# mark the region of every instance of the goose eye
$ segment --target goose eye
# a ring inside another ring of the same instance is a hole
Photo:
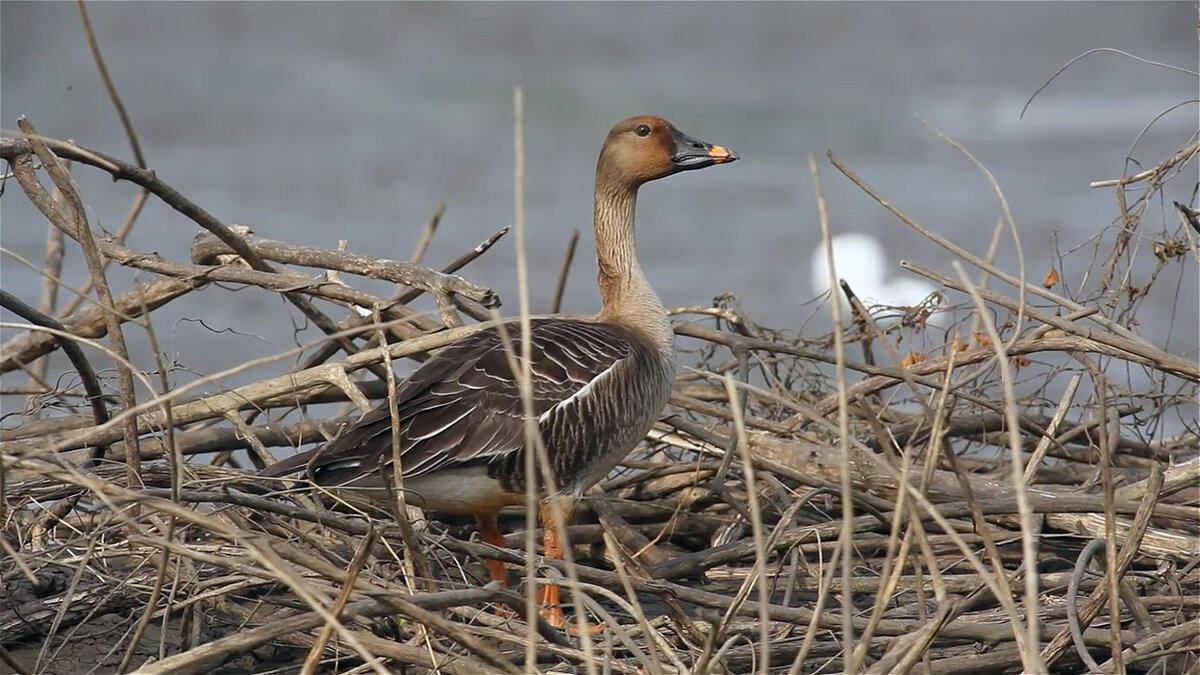
[[[645,137],[649,135],[651,131],[650,127],[645,124],[640,124],[634,130],[636,135],[640,137]]]

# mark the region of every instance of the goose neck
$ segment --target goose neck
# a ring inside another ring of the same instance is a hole
[[[661,349],[670,350],[673,345],[673,333],[664,307],[643,273],[637,258],[634,220],[637,192],[636,187],[618,187],[598,181],[595,198],[594,223],[598,270],[598,284],[602,300],[601,319],[620,323],[639,330],[648,335]]]

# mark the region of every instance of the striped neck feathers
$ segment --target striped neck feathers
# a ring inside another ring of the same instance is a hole
[[[598,318],[635,329],[649,337],[655,345],[667,352],[673,351],[673,332],[663,305],[641,270],[636,253],[634,220],[637,192],[636,186],[618,187],[600,181],[596,191],[594,209],[595,240],[598,266],[598,284],[602,300],[602,309]]]

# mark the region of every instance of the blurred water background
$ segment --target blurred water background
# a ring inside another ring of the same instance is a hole
[[[661,113],[695,136],[735,148],[744,161],[660,182],[643,191],[639,206],[639,246],[646,272],[667,305],[706,304],[719,293],[734,292],[759,323],[818,331],[825,320],[812,318],[809,258],[820,241],[806,155],[831,150],[913,218],[975,252],[984,253],[1001,209],[987,181],[962,156],[921,125],[917,115],[966,145],[994,174],[1014,210],[1030,279],[1040,279],[1057,258],[1110,227],[1118,211],[1111,189],[1089,189],[1088,182],[1122,175],[1127,153],[1148,167],[1185,144],[1198,127],[1195,102],[1168,113],[1132,144],[1154,116],[1197,96],[1197,78],[1111,54],[1095,54],[1070,67],[1019,116],[1025,101],[1059,68],[1088,49],[1107,47],[1192,70],[1198,65],[1195,3],[619,3],[113,3],[88,4],[98,39],[149,160],[160,176],[225,222],[250,225],[259,236],[331,247],[346,238],[352,250],[407,260],[422,227],[439,201],[448,208],[425,262],[439,266],[512,220],[512,88],[524,87],[525,183],[534,308],[544,312],[572,228],[584,231],[564,307],[575,313],[597,308],[590,230],[592,177],[596,152],[611,123],[631,113]],[[0,5],[0,117],[6,129],[23,113],[44,133],[126,158],[131,154],[86,47],[74,3],[6,2]],[[233,294],[209,288],[154,313],[161,342],[180,372],[211,373],[319,336],[276,295],[250,288]],[[883,240],[894,264],[903,257],[951,274],[949,256],[900,224],[825,163],[822,172],[835,232],[867,232]],[[1139,313],[1142,334],[1176,354],[1198,355],[1195,265],[1175,264]],[[133,248],[185,261],[195,226],[152,198],[129,241]],[[46,224],[12,184],[0,202],[3,248],[41,264]],[[92,169],[75,171],[93,226],[116,229],[135,192]],[[508,315],[517,312],[513,243],[507,240],[464,271],[465,277],[501,292]],[[4,288],[36,304],[40,276],[5,254],[0,274]],[[69,245],[66,279],[79,286],[86,278],[77,250]],[[1189,203],[1195,179],[1187,176],[1166,189],[1167,198]],[[1062,277],[1075,283],[1089,262],[1086,251],[1068,259]],[[1152,204],[1148,224],[1175,223],[1170,202]],[[998,257],[1001,268],[1017,274],[1014,244],[1006,238]],[[1139,233],[1135,244],[1147,247],[1156,230]],[[117,272],[117,290],[128,288],[131,274]],[[144,339],[130,330],[135,354]]]

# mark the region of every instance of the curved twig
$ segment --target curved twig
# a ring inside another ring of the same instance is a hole
[[[1088,672],[1099,672],[1099,666],[1092,657],[1083,638],[1079,617],[1079,610],[1077,604],[1078,590],[1092,557],[1104,546],[1104,542],[1098,539],[1092,539],[1080,553],[1068,585],[1066,600],[1066,610],[1072,641],[1078,655],[1088,668]]]
[[[50,336],[62,349],[78,373],[86,393],[92,411],[95,424],[100,425],[109,421],[109,414],[104,402],[104,393],[94,370],[76,342],[63,334],[70,333],[65,327],[54,319],[43,314],[6,291],[0,289],[0,305],[36,325],[56,330]],[[92,461],[96,462],[105,456],[110,445],[102,440],[94,445],[91,453]]]

